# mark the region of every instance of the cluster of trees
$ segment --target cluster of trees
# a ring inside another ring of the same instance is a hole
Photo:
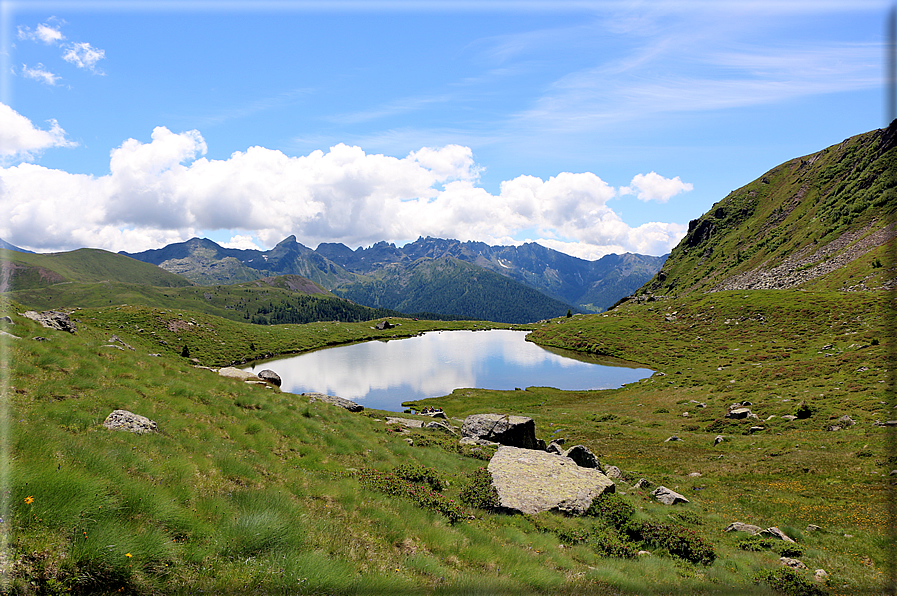
[[[331,321],[354,322],[364,321],[391,316],[403,316],[394,310],[365,307],[342,299],[307,295],[301,295],[293,298],[288,303],[268,304],[260,306],[250,319],[252,324],[301,324],[319,321]]]

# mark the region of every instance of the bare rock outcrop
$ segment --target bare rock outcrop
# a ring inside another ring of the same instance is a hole
[[[553,510],[574,514],[582,514],[589,508],[593,500],[605,492],[613,492],[615,484],[598,469],[581,467],[569,458],[541,451],[501,445],[486,467],[492,477],[492,482],[498,493],[501,508],[528,514],[533,514]]]
[[[64,331],[71,333],[75,333],[76,327],[67,314],[59,311],[44,311],[40,313],[33,311],[28,311],[20,314],[39,323],[44,327]]]
[[[224,367],[218,370],[219,375],[227,378],[231,378],[243,381],[260,381],[259,377],[255,374],[232,367]]]

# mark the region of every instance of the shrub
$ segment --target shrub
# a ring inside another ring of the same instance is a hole
[[[790,568],[783,567],[774,571],[764,570],[759,572],[754,578],[754,583],[765,583],[775,590],[783,593],[789,596],[824,596],[828,594],[826,590],[805,578]]]
[[[609,525],[621,530],[630,520],[635,512],[634,507],[621,497],[614,493],[604,493],[596,498],[595,497],[585,515],[599,518]]]
[[[736,540],[736,545],[739,549],[748,551],[757,552],[773,548],[774,543],[773,539],[759,536],[759,534]]]
[[[712,564],[716,557],[713,547],[700,538],[695,532],[684,527],[676,525],[659,524],[655,522],[647,521],[635,526],[630,524],[627,531],[645,541],[665,549],[671,554],[690,562],[708,565]]]
[[[394,468],[393,473],[399,478],[417,483],[424,483],[429,485],[432,490],[440,492],[444,489],[447,484],[446,480],[434,469],[418,464],[411,464],[407,463]]]
[[[813,406],[802,402],[796,409],[795,414],[798,419],[805,419],[809,418],[816,413],[817,409]]]
[[[638,550],[636,546],[623,535],[611,528],[595,528],[588,537],[587,544],[598,554],[603,556],[621,558],[633,558],[637,556]]]
[[[459,497],[462,502],[468,505],[482,509],[496,509],[500,504],[498,493],[492,483],[491,474],[484,468],[479,468],[468,474],[465,484],[462,486]]]
[[[351,473],[364,487],[391,495],[408,499],[421,507],[445,516],[452,523],[465,518],[469,515],[460,503],[456,503],[452,500],[424,485],[412,483],[393,474],[367,469],[363,469]]]
[[[669,411],[667,408],[661,407],[662,408],[658,408],[653,411],[654,414],[662,414],[669,413]]]

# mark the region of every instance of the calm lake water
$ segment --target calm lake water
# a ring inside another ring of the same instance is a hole
[[[272,369],[283,379],[282,390],[293,393],[318,392],[349,399],[367,407],[398,412],[403,411],[402,402],[446,395],[459,388],[509,389],[544,386],[568,390],[601,389],[615,388],[651,375],[654,371],[644,368],[634,368],[565,351],[548,350],[525,340],[526,332],[506,330],[452,331],[432,332],[406,339],[367,342],[335,347],[255,364],[243,370],[256,371]]]

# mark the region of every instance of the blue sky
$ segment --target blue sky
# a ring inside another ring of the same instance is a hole
[[[611,252],[667,253],[681,238],[690,222],[723,197],[778,164],[885,125],[883,77],[885,20],[891,3],[869,0],[663,2],[586,1],[574,2],[188,2],[35,2],[0,2],[0,206],[8,216],[0,225],[0,238],[40,253],[86,247],[138,251],[202,235],[231,246],[269,248],[291,233],[312,249],[320,242],[342,242],[353,248],[384,240],[400,244],[427,235],[506,244],[533,241],[590,260]]]

